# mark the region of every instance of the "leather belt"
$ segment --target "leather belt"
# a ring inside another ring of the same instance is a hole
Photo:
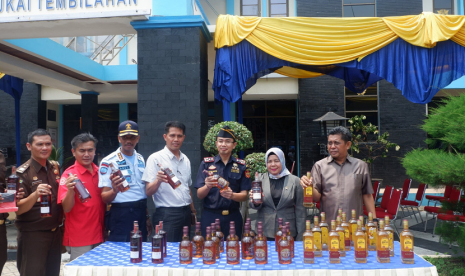
[[[111,208],[147,208],[147,203],[146,199],[142,199],[142,200],[130,202],[118,203],[113,203],[111,204]]]
[[[226,210],[216,209],[204,208],[204,209],[209,211],[210,212],[223,215],[224,216],[226,216],[236,211],[239,211],[239,209],[234,209]]]
[[[0,220],[0,225],[3,225],[5,222],[5,220]]]

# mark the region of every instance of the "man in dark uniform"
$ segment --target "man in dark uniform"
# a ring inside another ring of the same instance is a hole
[[[194,187],[198,189],[197,194],[198,198],[203,200],[204,207],[201,219],[202,231],[204,237],[206,233],[206,228],[218,218],[220,221],[221,230],[225,236],[229,236],[230,221],[235,221],[236,233],[240,239],[242,235],[242,217],[240,211],[240,202],[247,200],[247,193],[251,188],[250,175],[246,174],[246,165],[244,160],[238,159],[232,156],[232,152],[237,144],[235,134],[228,126],[224,126],[219,132],[215,143],[218,150],[219,154],[214,157],[206,157],[200,165],[197,176],[196,182]],[[207,176],[202,172],[206,170],[213,174],[217,174],[229,181],[229,187],[220,192],[216,186],[219,182],[212,176]]]
[[[18,232],[17,266],[21,276],[58,276],[60,272],[61,256],[61,232],[59,226],[62,221],[62,210],[61,206],[57,205],[58,181],[60,177],[58,168],[47,160],[51,153],[52,147],[52,142],[50,134],[46,130],[38,129],[28,134],[28,141],[26,145],[31,154],[31,158],[17,169],[17,174],[21,182],[20,187],[24,188],[24,198],[17,202],[18,209],[17,213],[16,224]],[[52,216],[43,218],[40,215],[41,206],[40,201],[40,196],[45,196],[51,194],[51,210]]]

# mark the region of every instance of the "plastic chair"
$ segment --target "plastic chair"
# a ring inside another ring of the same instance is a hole
[[[437,223],[438,215],[439,214],[444,214],[453,215],[453,211],[449,210],[445,210],[440,207],[432,206],[427,206],[423,209],[426,211],[425,225],[424,230],[426,233],[427,223],[427,217],[428,213],[432,214],[435,221],[433,229],[433,238],[434,236],[434,231]],[[462,190],[455,187],[453,187],[449,199],[447,199],[448,202],[457,202],[461,199]],[[445,202],[447,200],[442,200],[441,202]]]
[[[374,193],[372,194],[373,196],[373,198],[376,205],[376,200],[379,193],[380,187],[380,183],[379,181],[375,181],[373,185],[373,189]]]
[[[434,201],[435,203],[434,205],[435,207],[437,203],[441,201],[449,199],[450,196],[452,191],[453,186],[446,186],[445,189],[443,196],[426,195],[425,197],[428,201],[427,205],[429,206],[430,201]]]
[[[392,186],[387,185],[384,191],[382,198],[380,207],[376,207],[375,210],[379,210],[382,211],[387,209],[391,196],[393,188]]]
[[[414,215],[417,222],[418,223],[419,222],[416,216],[416,213],[418,213],[422,223],[424,223],[419,208],[423,199],[425,195],[426,188],[426,184],[422,183],[421,183],[418,188],[415,198],[415,200],[403,200],[401,199],[400,207],[402,211],[403,217],[405,217],[404,208],[408,210],[410,207]],[[416,208],[418,212],[415,212],[414,208]]]
[[[406,200],[409,194],[410,189],[412,181],[412,179],[405,179],[402,190],[402,193],[401,200]]]
[[[396,226],[395,227],[395,222],[398,218],[398,211],[401,199],[402,194],[402,190],[393,189],[392,192],[387,208],[382,210],[376,210],[376,217],[380,219],[385,218],[383,217],[388,216],[390,218],[390,222],[393,225],[396,232],[399,237],[400,238],[398,230]]]

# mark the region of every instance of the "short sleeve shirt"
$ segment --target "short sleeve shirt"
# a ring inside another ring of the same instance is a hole
[[[77,162],[69,168],[63,174],[60,180],[60,184],[58,192],[58,199],[61,204],[67,193],[68,189],[65,183],[70,173],[75,174],[81,181],[88,191],[91,197],[87,202],[83,203],[79,200],[78,194],[75,190],[74,201],[75,203],[70,212],[66,213],[65,230],[63,238],[63,245],[67,246],[76,247],[92,245],[103,242],[103,229],[105,208],[105,204],[102,200],[101,196],[101,192],[98,186],[98,167],[92,163],[92,173]]]
[[[194,187],[198,189],[205,185],[205,178],[207,177],[203,172],[203,170],[211,171],[215,174],[217,174],[229,181],[229,186],[234,193],[238,193],[242,191],[251,189],[251,183],[250,178],[247,178],[245,161],[236,158],[231,156],[227,164],[224,164],[219,155],[218,156],[205,158],[200,165]],[[206,208],[215,209],[230,210],[239,209],[240,205],[239,202],[222,197],[218,188],[212,188],[203,200],[203,206]]]
[[[368,194],[372,194],[373,190],[370,176],[367,164],[362,160],[348,156],[345,162],[341,166],[330,156],[315,163],[312,169],[312,174],[314,187],[322,196],[320,200],[320,211],[326,212],[326,221],[328,224],[337,217],[337,210],[342,207],[343,212],[350,213],[355,208],[357,216],[363,214],[363,199],[362,195]]]
[[[130,187],[131,188],[123,193],[119,192],[118,193],[112,203],[120,203],[138,201],[146,198],[145,187],[145,182],[142,181],[142,176],[145,169],[145,162],[143,157],[134,150],[133,154],[137,157],[134,163],[125,158],[119,147],[116,151],[102,159],[99,169],[99,182],[98,187],[101,188],[105,187],[112,188],[110,177],[111,171],[109,163],[113,163],[118,168],[119,168],[125,177]]]
[[[181,184],[178,188],[174,189],[167,183],[161,183],[157,191],[153,196],[153,199],[156,207],[182,207],[190,204],[192,201],[190,194],[190,186],[192,185],[191,170],[191,165],[189,159],[181,151],[179,161],[177,158],[166,146],[163,149],[150,155],[147,161],[146,168],[142,177],[142,181],[149,183],[155,181],[157,173],[160,169],[159,164],[163,167],[169,167],[174,174],[181,182]]]

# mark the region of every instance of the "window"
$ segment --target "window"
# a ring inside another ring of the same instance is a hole
[[[357,115],[365,115],[366,119],[363,123],[371,123],[374,125],[379,126],[378,115],[378,93],[377,82],[369,87],[362,93],[355,93],[344,86],[345,94],[345,118],[351,118]]]
[[[270,17],[287,17],[288,15],[288,1],[286,0],[269,0],[270,13]]]
[[[454,11],[453,6],[454,8],[453,0],[433,0],[433,12],[435,13],[447,15],[453,15],[454,13]]]
[[[375,0],[343,0],[343,17],[375,17],[376,15],[376,5]]]
[[[260,16],[260,0],[241,0],[241,15],[244,16]]]

